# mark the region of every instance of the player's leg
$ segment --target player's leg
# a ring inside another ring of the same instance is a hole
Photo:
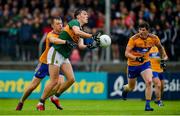
[[[41,80],[40,78],[34,77],[28,88],[26,89],[23,95],[20,100],[20,102],[24,102],[27,98],[32,92],[35,88],[36,89],[39,84],[40,84]]]
[[[46,99],[47,99],[49,95],[52,90],[56,85],[58,83],[60,68],[64,62],[68,61],[66,60],[70,61],[69,60],[65,58],[60,54],[59,54],[52,46],[49,50],[47,58],[47,61],[49,65],[49,69],[50,79],[49,83],[46,85],[42,96],[41,97],[41,98],[37,106],[37,109],[40,110],[45,110],[44,104]]]
[[[127,99],[127,96],[128,92],[134,91],[132,90],[135,88],[136,82],[136,78],[128,78],[128,84],[124,85],[122,95],[122,99],[125,100]]]
[[[35,70],[35,75],[32,81],[28,87],[29,88],[25,89],[24,93],[21,98],[16,108],[16,110],[22,110],[24,102],[32,92],[36,87],[37,89],[37,87],[40,83],[42,79],[46,76],[48,71],[47,72],[48,66],[47,64],[39,63],[36,69]]]
[[[68,59],[67,58],[61,66],[61,69],[63,73],[64,73],[66,77],[66,81],[64,82],[65,81],[61,78],[63,80],[60,80],[60,87],[58,89],[56,94],[52,97],[49,99],[55,99],[56,102],[53,102],[56,106],[58,109],[62,109],[62,107],[61,107],[58,99],[61,94],[66,90],[75,82],[73,68],[72,70],[72,65],[70,63]]]
[[[165,77],[163,73],[159,73],[158,75],[161,83],[161,102],[160,100],[161,106],[164,106],[162,99],[163,99],[164,87],[165,81],[164,83]]]
[[[28,87],[29,88],[26,88],[18,104],[16,108],[16,110],[22,110],[24,102],[32,92],[36,87],[37,89],[37,87],[41,81],[41,79],[34,77],[32,81]]]
[[[52,98],[56,100],[56,101],[53,102],[56,106],[58,109],[62,109],[62,107],[61,107],[58,99],[61,94],[66,90],[75,82],[73,68],[72,70],[72,65],[70,63],[68,59],[62,64],[61,69],[62,71],[66,77],[66,81],[63,81],[65,80],[61,78],[62,80],[60,80],[60,87],[58,89],[56,94],[52,97],[51,96],[51,100]]]
[[[135,87],[136,83],[136,78],[138,75],[138,66],[128,66],[127,72],[128,84],[124,85],[122,95],[122,99],[125,100],[127,99],[127,96],[128,92],[132,91]]]
[[[155,97],[156,95],[155,103],[159,104],[157,105],[160,106],[161,106],[161,101],[160,103],[161,97],[161,84],[160,80],[158,76],[158,72],[153,72],[153,82],[155,86]]]
[[[50,101],[56,106],[57,109],[63,110],[63,107],[60,104],[59,98],[57,96],[53,95],[52,94],[50,95],[51,97],[50,97]],[[60,89],[60,87],[64,81],[64,76],[62,75],[59,76],[58,85],[54,89],[56,91],[55,94],[58,91],[58,89]],[[52,95],[52,96],[51,95]]]
[[[145,111],[153,111],[153,108],[150,107],[150,103],[152,95],[152,79],[153,75],[152,74],[152,70],[149,68],[146,69],[141,72],[141,75],[145,82],[146,86],[145,94],[146,100]]]
[[[60,70],[59,66],[55,65],[49,64],[49,68],[50,80],[46,85],[43,93],[39,102],[37,106],[37,110],[45,110],[45,106],[43,105],[45,105],[45,101],[48,97],[49,94],[56,85],[58,81],[59,74],[59,70]]]
[[[75,82],[74,72],[73,71],[72,66],[69,61],[69,59],[67,62],[62,64],[61,70],[62,70],[66,78],[66,81],[63,82],[57,92],[56,96],[58,97],[66,90]]]
[[[165,84],[164,80],[160,80],[161,84],[161,96],[163,96],[164,90],[164,82]]]
[[[63,79],[63,76],[59,75],[59,78],[57,83],[55,87],[54,87],[49,95],[50,96],[54,95],[58,90],[60,87],[62,83],[61,80],[62,77]]]

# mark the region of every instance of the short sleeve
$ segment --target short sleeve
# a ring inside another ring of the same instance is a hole
[[[161,43],[159,37],[157,35],[154,39],[154,41],[155,45],[159,45]]]
[[[73,20],[68,23],[68,24],[71,29],[73,26],[76,26],[80,27],[80,23],[76,20]]]
[[[132,48],[134,47],[134,40],[131,38],[130,38],[127,45],[128,46]]]
[[[46,36],[46,40],[50,38],[51,36],[51,32],[49,32]]]

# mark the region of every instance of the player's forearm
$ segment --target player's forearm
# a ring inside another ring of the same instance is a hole
[[[80,38],[78,43],[78,47],[81,49],[83,49],[87,48],[87,45],[84,44],[84,40],[81,38]]]
[[[86,49],[87,47],[87,45],[86,45],[81,44],[77,46],[81,49]]]
[[[162,46],[158,48],[159,51],[162,59],[165,60],[169,59],[168,58],[167,54],[166,54],[165,50]]]
[[[58,38],[52,37],[48,39],[51,41],[49,42],[56,44],[65,44],[66,41]]]
[[[135,60],[136,58],[137,57],[132,54],[128,52],[125,52],[125,56],[130,59]]]
[[[78,35],[83,38],[91,38],[92,36],[92,34],[87,33],[80,30],[77,30],[75,34]]]

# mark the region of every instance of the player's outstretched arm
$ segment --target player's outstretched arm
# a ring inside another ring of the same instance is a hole
[[[93,35],[85,32],[81,30],[80,29],[78,26],[73,26],[72,28],[75,34],[78,35],[83,38],[91,38]]]
[[[83,49],[87,48],[87,45],[85,45],[83,40],[84,39],[80,38],[78,43],[78,47],[81,49]]]
[[[132,47],[128,46],[126,48],[125,55],[126,57],[131,59],[136,60],[136,56],[135,56],[132,54],[131,53]]]
[[[168,57],[164,48],[161,44],[162,43],[156,45],[158,49],[161,56],[161,59],[164,60],[168,60]]]
[[[81,38],[79,41],[78,46],[80,49],[86,49],[86,48],[90,49],[94,49],[98,47],[99,47],[99,45],[96,41],[92,41],[92,43],[86,44],[88,45],[84,44],[84,39]]]
[[[77,47],[76,43],[72,42],[74,41],[65,40],[59,39],[61,38],[50,37],[49,39],[51,43],[58,44],[65,44],[71,48],[76,48]]]
[[[65,44],[66,42],[66,41],[58,38],[52,37],[50,37],[49,40],[51,43],[58,44]]]

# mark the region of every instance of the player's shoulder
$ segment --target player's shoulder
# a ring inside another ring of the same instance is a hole
[[[151,34],[147,35],[153,39],[159,39],[159,37],[157,35],[150,33]]]
[[[51,31],[47,33],[47,36],[51,36],[53,33],[53,31]]]
[[[48,33],[47,36],[48,37],[54,37],[59,36],[60,33],[56,33],[52,31]]]
[[[130,39],[135,40],[139,38],[140,36],[138,32],[137,34],[136,34],[131,37],[130,38]]]
[[[73,19],[70,21],[68,22],[70,23],[74,22],[72,23],[77,22],[79,21],[77,19]]]
[[[78,20],[76,19],[74,19],[69,22],[68,23],[69,26],[80,26],[80,24]]]

